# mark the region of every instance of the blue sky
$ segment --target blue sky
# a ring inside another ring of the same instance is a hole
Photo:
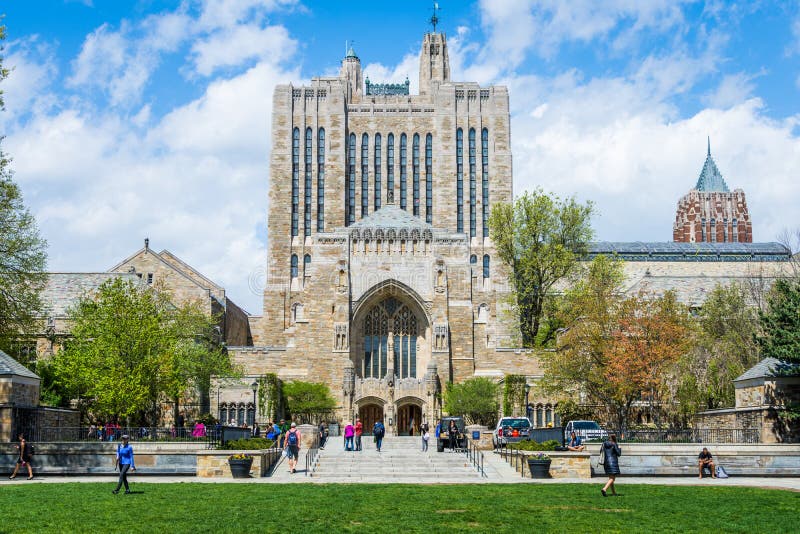
[[[15,70],[4,85],[7,110],[0,115],[3,149],[12,156],[16,177],[50,244],[50,270],[105,270],[141,246],[146,235],[156,249],[167,248],[227,288],[231,297],[253,313],[261,313],[260,290],[266,247],[269,129],[272,89],[276,83],[303,83],[313,76],[336,73],[347,41],[351,39],[372,81],[417,81],[419,45],[433,2],[352,2],[276,0],[95,1],[22,0],[3,3],[7,33],[4,62]],[[697,180],[710,134],[714,157],[729,186],[746,190],[757,241],[774,240],[782,230],[800,228],[800,6],[797,2],[633,1],[485,1],[471,2],[440,1],[440,29],[447,33],[453,79],[509,86],[511,99],[515,192],[535,187],[596,202],[599,214],[594,222],[599,240],[670,240],[676,202]]]

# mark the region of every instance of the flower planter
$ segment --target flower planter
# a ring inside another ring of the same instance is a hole
[[[550,478],[549,470],[551,465],[551,460],[549,459],[544,460],[528,458],[527,460],[530,473],[531,473],[531,478],[539,478],[543,479]]]
[[[233,478],[249,478],[253,460],[251,457],[246,459],[229,459],[228,461]]]

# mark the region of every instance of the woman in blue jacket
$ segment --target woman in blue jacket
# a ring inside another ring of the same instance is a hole
[[[129,486],[127,478],[127,474],[129,470],[134,471],[136,470],[134,460],[133,448],[129,444],[129,436],[124,434],[121,438],[123,442],[118,446],[115,463],[115,468],[119,468],[120,474],[118,484],[116,488],[112,493],[117,494],[124,483],[125,490],[125,494],[130,494]]]

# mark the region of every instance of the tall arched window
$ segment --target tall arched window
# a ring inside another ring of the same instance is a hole
[[[219,407],[218,419],[223,425],[227,425],[229,420],[228,411],[228,407],[227,403],[222,403]]]
[[[297,278],[298,276],[298,257],[296,254],[292,254],[291,257],[291,261],[290,274],[291,278]]]
[[[390,132],[387,137],[387,202],[392,203],[394,202],[394,166],[395,162],[394,141],[394,135]]]
[[[324,232],[324,207],[325,173],[325,132],[324,128],[319,128],[318,134],[317,155],[318,162],[317,189],[317,232]]]
[[[292,147],[292,182],[291,227],[291,237],[299,236],[299,168],[300,146],[300,133],[299,128],[294,128],[293,132]]]
[[[412,154],[413,186],[413,215],[419,216],[420,190],[420,135],[415,133],[413,137]]]
[[[490,259],[489,255],[484,255],[483,258],[483,278],[487,280],[490,276]]]
[[[432,136],[429,132],[426,136],[425,149],[425,169],[426,191],[426,222],[432,225],[433,207],[433,190],[432,185],[433,181],[432,170]]]
[[[311,219],[312,211],[311,207],[312,199],[312,157],[313,159],[312,145],[313,133],[312,128],[307,127],[305,137],[305,147],[304,170],[305,174],[304,187],[304,236],[311,236]]]
[[[470,257],[470,264],[473,265],[477,265],[477,256],[474,254],[473,253]]]
[[[407,208],[407,137],[404,132],[400,137],[400,205],[401,209],[406,210]]]
[[[247,423],[250,428],[254,427],[255,419],[255,408],[253,403],[248,403],[247,406]]]
[[[348,225],[355,223],[355,192],[356,170],[356,136],[352,132],[349,137],[348,158],[347,180],[346,189],[346,219]]]
[[[474,127],[469,129],[469,169],[470,191],[470,236],[471,238],[476,236],[476,135]]]
[[[484,239],[489,237],[489,149],[488,130],[483,127],[481,136],[482,152],[482,215],[483,235]]]
[[[381,143],[382,139],[380,133],[376,133],[374,139],[375,146],[374,149],[374,210],[377,210],[381,208],[381,193],[382,195],[381,186]]]
[[[368,135],[364,133],[361,140],[361,171],[362,175],[361,180],[361,214],[362,218],[368,215],[369,196],[368,155]]]
[[[238,411],[237,422],[238,426],[242,426],[245,422],[246,410],[244,403],[240,403],[238,407]]]
[[[303,273],[304,277],[309,276],[310,272],[309,270],[311,262],[311,255],[305,253],[304,258],[304,268]]]
[[[463,185],[463,175],[464,171],[463,162],[463,132],[462,128],[457,128],[456,145],[457,181],[457,232],[462,233],[464,232],[463,209],[464,192]]]
[[[383,378],[388,371],[388,340],[393,339],[394,370],[396,376],[402,378],[416,378],[417,374],[416,351],[416,342],[418,334],[418,322],[414,313],[404,304],[392,296],[372,308],[364,319],[364,357],[358,370],[363,378]]]

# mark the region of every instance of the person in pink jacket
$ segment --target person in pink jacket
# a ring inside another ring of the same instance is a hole
[[[355,434],[355,430],[351,422],[348,422],[344,430],[345,448],[346,451],[351,451],[354,449],[353,444],[353,439]]]

